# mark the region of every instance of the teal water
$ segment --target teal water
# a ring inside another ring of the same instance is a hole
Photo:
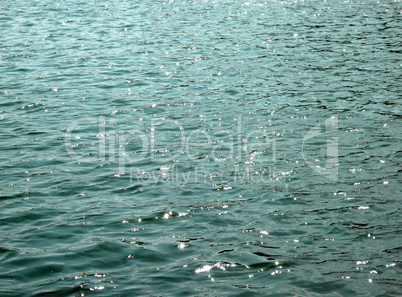
[[[401,2],[392,0],[316,1],[277,0],[259,1],[27,1],[0,1],[0,296],[381,296],[401,296],[401,129]]]

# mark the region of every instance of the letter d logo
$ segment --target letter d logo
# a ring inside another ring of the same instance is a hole
[[[327,137],[327,142],[326,163],[324,168],[311,162],[306,159],[304,147],[305,142],[315,137],[319,136],[322,132],[321,125],[319,124],[313,128],[305,134],[303,138],[302,147],[302,152],[303,158],[306,164],[316,172],[321,175],[331,180],[336,181],[338,180],[338,137]],[[338,131],[338,120],[337,115],[325,120],[325,128],[326,132]]]

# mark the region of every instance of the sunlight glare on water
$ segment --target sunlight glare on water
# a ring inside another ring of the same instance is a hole
[[[400,92],[401,3],[393,0],[305,1],[231,1],[227,0],[199,1],[29,1],[17,0],[0,3],[0,126],[0,234],[0,296],[136,296],[161,295],[176,296],[267,295],[322,296],[401,296],[401,272],[400,207],[402,149]]]

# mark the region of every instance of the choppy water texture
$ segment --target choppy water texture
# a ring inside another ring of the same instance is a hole
[[[0,296],[261,296],[401,296],[401,128],[401,2],[388,0],[322,1],[97,1],[16,1],[0,1],[0,88],[1,92],[0,111],[0,214]]]

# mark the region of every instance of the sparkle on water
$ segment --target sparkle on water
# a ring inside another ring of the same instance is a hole
[[[401,3],[393,0],[261,1],[199,0],[181,1],[92,0],[84,1],[17,0],[0,2],[0,141],[0,262],[0,296],[222,296],[282,295],[309,296],[401,296],[401,253],[401,128],[400,81]]]

